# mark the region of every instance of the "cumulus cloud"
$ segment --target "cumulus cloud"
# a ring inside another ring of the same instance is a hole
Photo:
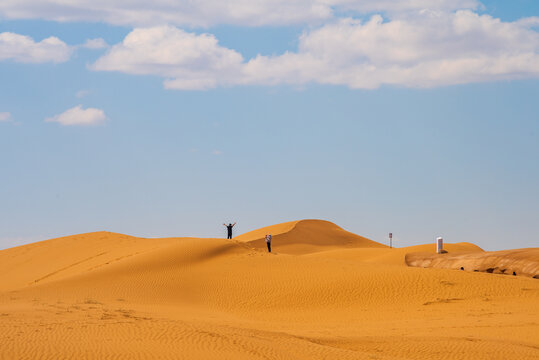
[[[35,42],[31,37],[8,32],[4,32],[0,34],[0,60],[11,60],[16,62],[29,63],[43,63],[47,62],[60,63],[69,60],[73,50],[66,43],[55,37],[49,37],[39,42]]]
[[[269,85],[285,84],[300,85],[312,82],[326,84],[345,85],[351,88],[376,88],[385,84],[410,87],[430,87],[484,81],[539,77],[539,33],[530,26],[534,21],[503,22],[488,15],[480,15],[468,10],[453,12],[435,12],[425,10],[412,16],[386,21],[379,15],[374,15],[368,21],[346,18],[304,33],[299,40],[298,51],[275,56],[258,56],[247,61],[236,51],[220,46],[216,38],[208,34],[197,35],[169,26],[134,29],[121,43],[114,46],[91,67],[95,70],[116,71],[133,74],[151,74],[163,77],[165,88],[186,90],[211,88],[221,86],[258,84]]]
[[[375,15],[367,22],[351,19],[344,19],[305,34],[300,39],[298,52],[274,57],[259,56],[244,66],[248,82],[267,83],[303,83],[312,82],[347,85],[352,88],[375,88],[385,84],[391,84],[412,87],[428,87],[475,82],[532,77],[539,77],[539,34],[518,22],[504,22],[487,15],[479,15],[470,11],[460,11],[453,13],[425,11],[415,17],[384,22],[381,16]]]
[[[8,112],[0,112],[0,122],[11,122],[12,120],[11,114]]]
[[[450,11],[460,9],[472,9],[477,7],[479,2],[475,0],[229,0],[225,1],[219,0],[154,0],[150,2],[141,0],[120,0],[116,1],[104,0],[1,0],[0,5],[0,17],[11,19],[42,19],[58,21],[80,21],[103,22],[118,25],[151,26],[165,24],[195,27],[205,27],[222,24],[250,26],[315,23],[333,17],[335,13],[344,11],[397,13],[425,9]]]
[[[91,108],[83,109],[81,105],[78,105],[58,115],[45,119],[46,122],[56,122],[62,125],[69,126],[81,126],[96,125],[102,123],[106,120],[106,116],[103,110],[95,108]]]
[[[118,71],[131,74],[147,74],[158,75],[166,78],[165,87],[169,88],[189,90],[198,90],[211,88],[227,83],[236,83],[235,78],[241,70],[243,61],[242,55],[235,51],[221,46],[213,35],[205,34],[200,35],[189,33],[171,26],[161,26],[152,28],[136,29],[128,34],[122,43],[115,45],[102,57],[89,67],[94,70],[107,71]]]

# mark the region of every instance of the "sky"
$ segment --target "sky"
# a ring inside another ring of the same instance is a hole
[[[536,0],[492,1],[458,0],[340,0],[178,1],[102,0],[2,0],[0,8],[0,249],[56,237],[103,230],[145,237],[225,237],[224,222],[237,222],[236,234],[273,224],[300,219],[326,219],[356,233],[387,244],[390,231],[396,247],[427,243],[442,235],[446,242],[472,242],[488,250],[539,246],[539,4]]]

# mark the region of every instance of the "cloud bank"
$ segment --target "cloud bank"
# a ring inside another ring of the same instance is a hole
[[[45,119],[45,122],[55,122],[65,126],[83,126],[96,125],[102,123],[106,120],[106,116],[103,110],[95,108],[91,108],[83,109],[81,105],[78,105],[58,115]]]
[[[485,81],[539,77],[539,33],[533,29],[536,18],[523,19],[515,22],[503,22],[488,15],[480,15],[468,10],[453,12],[429,11],[425,10],[414,15],[386,21],[378,14],[365,21],[349,18],[341,19],[304,33],[300,38],[297,51],[275,56],[260,56],[247,60],[235,50],[221,46],[213,35],[190,33],[172,26],[162,26],[136,29],[127,35],[123,42],[115,45],[89,68],[98,71],[116,71],[131,74],[157,75],[164,78],[164,87],[171,89],[191,90],[240,85],[277,85],[282,84],[301,85],[312,83],[343,85],[353,88],[373,89],[385,84],[409,87],[431,87]]]
[[[412,87],[433,87],[467,83],[539,77],[539,18],[533,17],[508,22],[475,12],[483,5],[475,0],[239,0],[222,1],[212,0],[155,1],[129,0],[110,1],[106,0],[5,0],[0,3],[0,16],[13,19],[36,18],[60,21],[99,21],[122,25],[143,26],[133,29],[121,43],[110,46],[102,39],[90,39],[85,44],[70,47],[58,38],[50,37],[38,42],[29,37],[12,33],[0,33],[0,60],[34,63],[67,61],[77,48],[108,50],[88,68],[97,71],[112,71],[138,75],[154,75],[163,78],[165,89],[200,90],[239,85],[286,85],[301,86],[311,83],[341,85],[351,88],[372,89],[385,85]],[[207,27],[229,23],[236,26],[276,26],[306,23],[308,29],[301,36],[296,50],[273,56],[257,56],[247,60],[238,51],[222,46],[214,35],[194,33],[177,27]],[[356,14],[371,14],[368,19],[359,19]]]

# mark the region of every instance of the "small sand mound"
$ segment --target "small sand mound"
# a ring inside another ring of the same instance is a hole
[[[409,266],[428,268],[426,267],[483,272],[501,274],[529,276],[530,277],[539,277],[539,248],[527,248],[521,249],[487,252],[456,253],[440,254],[433,254],[418,252],[406,254],[405,263]]]
[[[280,253],[300,255],[330,250],[334,248],[387,248],[387,246],[361,236],[354,234],[343,229],[335,224],[328,221],[320,220],[299,220],[270,226],[252,231],[236,237],[235,240],[245,243],[254,248],[259,249],[265,248],[265,234],[271,234],[273,246],[276,251]]]
[[[405,259],[405,255],[409,253],[418,252],[436,254],[436,244],[426,244],[400,248],[378,247],[367,248],[365,247],[351,248],[337,248],[322,252],[319,252],[309,255],[313,257],[328,258],[357,261],[367,263],[406,266]],[[445,243],[444,248],[450,253],[475,252],[484,251],[475,244],[464,242],[460,243]]]

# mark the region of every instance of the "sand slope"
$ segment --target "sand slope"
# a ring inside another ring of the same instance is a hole
[[[405,249],[390,249],[365,238],[347,232],[328,222],[310,220],[282,224],[243,235],[231,240],[186,238],[146,239],[106,232],[91,233],[50,240],[0,251],[0,359],[66,359],[71,358],[120,359],[439,359],[535,359],[539,356],[539,281],[531,278],[430,268],[407,267],[403,258],[410,252],[434,252],[434,245],[427,245]],[[260,240],[269,229],[274,235],[274,253],[268,254]],[[449,251],[483,252],[472,244],[447,244]]]

